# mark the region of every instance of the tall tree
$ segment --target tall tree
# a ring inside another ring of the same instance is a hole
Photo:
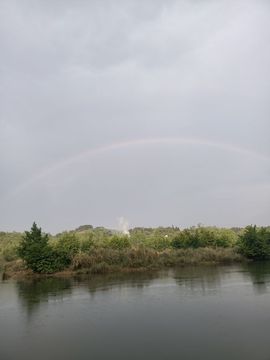
[[[52,272],[53,262],[54,258],[52,250],[48,244],[48,234],[43,234],[41,228],[38,227],[35,222],[34,222],[30,231],[26,231],[18,249],[18,253],[20,257],[24,260],[28,268],[32,269],[34,272],[41,273]]]

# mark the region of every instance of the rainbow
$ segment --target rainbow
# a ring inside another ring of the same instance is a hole
[[[18,186],[12,193],[13,196],[18,194],[37,182],[42,180],[50,176],[54,173],[77,163],[107,152],[135,147],[148,146],[190,146],[203,147],[201,146],[217,149],[223,151],[235,153],[254,159],[266,161],[270,162],[270,157],[265,154],[230,144],[210,141],[205,139],[197,138],[167,137],[162,137],[160,138],[151,138],[137,139],[114,143],[108,145],[92,148],[75,155],[59,161],[35,174],[31,176],[31,178]]]

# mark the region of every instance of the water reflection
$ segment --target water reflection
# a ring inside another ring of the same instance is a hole
[[[160,273],[154,272],[144,273],[146,272],[136,272],[132,273],[122,273],[101,275],[97,275],[86,278],[87,277],[75,277],[78,286],[84,284],[87,288],[91,295],[93,295],[98,291],[107,291],[115,288],[119,289],[127,287],[137,288],[138,289],[142,289],[150,285],[153,280],[160,276]]]
[[[72,278],[46,278],[15,282],[10,280],[0,283],[0,320],[3,330],[0,337],[0,360],[17,359],[25,360],[70,359],[131,359],[145,358],[150,359],[180,359],[235,360],[264,360],[268,358],[270,319],[268,315],[270,310],[270,263],[241,264],[230,266],[208,266],[186,267],[158,272],[136,273],[128,273],[88,276],[76,276]]]
[[[173,273],[173,276],[176,282],[181,288],[183,290],[191,295],[197,295],[199,294],[203,296],[208,295],[212,293],[216,293],[217,289],[221,287],[221,282],[225,275],[225,272],[223,266],[222,268],[214,266],[198,266],[196,267],[186,267],[175,269]]]
[[[270,288],[270,264],[269,260],[264,262],[259,262],[243,264],[242,268],[243,270],[252,282],[252,283],[255,293],[260,294],[265,294],[269,292]]]
[[[17,281],[16,285],[17,287],[18,299],[20,300],[22,307],[26,309],[28,315],[30,316],[39,306],[43,302],[48,302],[49,298],[54,297],[60,298],[66,295],[72,294],[72,279],[64,278],[59,278],[49,277],[45,278],[32,279],[21,281]]]
[[[97,291],[108,291],[114,288],[120,289],[127,287],[133,287],[138,289],[142,289],[148,286],[152,281],[158,277],[158,272],[150,272],[148,273],[125,273],[89,276],[76,276],[69,278],[63,278],[53,277],[33,279],[24,280],[16,282],[18,297],[22,307],[26,310],[29,317],[37,309],[41,303],[47,302],[52,299],[62,300],[68,295],[72,295],[75,289],[79,287],[88,291],[91,295],[93,297]]]
[[[58,278],[54,277],[17,281],[16,286],[19,300],[23,308],[27,310],[29,316],[38,308],[41,303],[47,302],[52,299],[60,300],[72,294],[76,288],[85,289],[93,298],[97,291],[109,291],[113,289],[120,290],[127,287],[134,288],[143,290],[156,281],[160,284],[162,280],[170,278],[178,285],[181,292],[186,295],[195,296],[204,296],[216,294],[221,288],[227,284],[237,284],[243,282],[252,284],[255,293],[262,294],[269,292],[270,288],[270,262],[265,262],[261,263],[250,263],[237,266],[206,266],[184,267],[166,271],[152,272],[121,273],[113,274],[89,276],[76,276],[72,278]]]

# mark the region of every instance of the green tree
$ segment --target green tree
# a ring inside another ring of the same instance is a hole
[[[50,273],[55,271],[55,255],[52,249],[48,244],[48,234],[43,234],[41,228],[38,228],[35,222],[34,222],[30,231],[26,231],[18,248],[18,254],[26,263],[27,267],[38,273]]]

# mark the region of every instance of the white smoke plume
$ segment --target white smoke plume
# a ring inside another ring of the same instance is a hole
[[[119,217],[118,220],[118,228],[121,233],[125,235],[130,236],[129,229],[129,224],[128,220],[123,217]]]

